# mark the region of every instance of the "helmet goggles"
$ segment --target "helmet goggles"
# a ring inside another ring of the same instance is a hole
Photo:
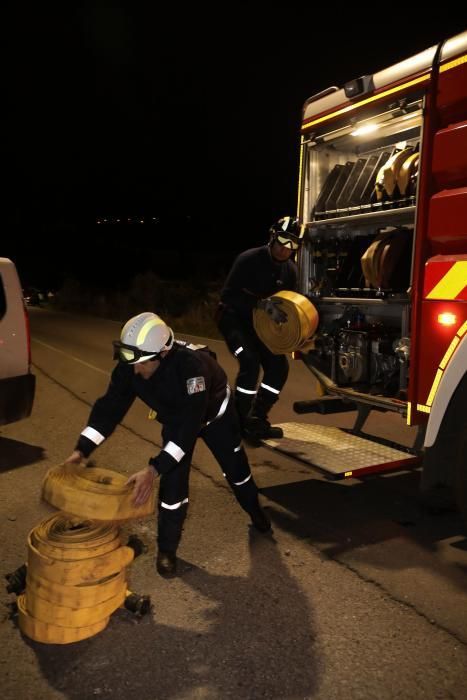
[[[277,234],[276,237],[277,242],[284,247],[288,248],[294,251],[298,250],[300,246],[300,242],[297,240],[292,238],[288,235],[284,234],[285,235]]]
[[[152,359],[158,359],[160,355],[160,352],[154,352],[142,350],[132,345],[125,344],[119,340],[112,341],[113,349],[113,359],[128,364],[133,364],[147,360]]]

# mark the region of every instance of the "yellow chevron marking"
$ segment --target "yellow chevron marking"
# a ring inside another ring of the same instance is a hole
[[[443,374],[443,370],[439,368],[438,368],[434,381],[427,400],[427,406],[431,407],[437,390]]]
[[[467,331],[467,320],[459,329],[451,342],[440,363],[427,400],[427,406],[424,408],[428,408],[426,412],[430,412],[429,408],[432,404],[437,390],[443,374],[446,367],[460,341],[460,340]],[[424,406],[421,404],[417,404],[417,411],[424,411],[424,409],[419,407]]]
[[[427,406],[421,404],[417,404],[417,410],[420,412],[430,413],[431,409]]]
[[[456,335],[453,339],[441,362],[439,366],[441,370],[445,371],[444,370],[447,364],[453,353],[460,341],[459,337]]]
[[[467,286],[467,261],[460,261],[455,263],[443,277],[427,295],[426,299],[439,299],[450,300],[455,299],[458,294]]]

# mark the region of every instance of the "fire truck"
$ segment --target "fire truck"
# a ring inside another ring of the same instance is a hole
[[[319,397],[294,403],[296,413],[318,412],[324,414],[356,410],[354,428],[347,430],[302,423],[284,424],[284,439],[266,444],[319,467],[333,478],[355,477],[386,470],[411,467],[423,462],[421,482],[424,499],[441,508],[454,496],[467,521],[467,35],[466,31],[384,70],[349,81],[342,88],[331,87],[309,98],[303,108],[298,203],[298,216],[303,225],[303,241],[298,260],[301,293],[311,301],[319,313],[319,325],[310,350],[298,354],[317,381]],[[419,426],[412,448],[363,434],[363,426],[372,410],[396,413],[411,426]]]

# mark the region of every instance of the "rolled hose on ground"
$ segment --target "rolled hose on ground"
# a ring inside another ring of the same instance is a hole
[[[65,644],[77,642],[95,635],[104,629],[108,625],[109,617],[94,624],[76,628],[65,628],[58,625],[43,622],[31,617],[27,609],[26,594],[22,594],[17,597],[17,602],[21,631],[27,636],[35,641],[44,643]],[[121,606],[138,617],[142,617],[149,613],[151,609],[151,601],[149,596],[145,596],[139,595],[127,590],[125,596],[125,598]]]
[[[103,524],[70,516],[65,513],[59,513],[33,527],[28,537],[28,573],[33,572],[37,576],[66,586],[86,584],[106,578],[126,567],[134,558],[134,551],[126,546],[122,546],[117,526],[110,523]]]
[[[25,578],[26,586],[25,593],[18,594],[19,627],[25,635],[39,642],[62,644],[72,643],[92,636],[105,628],[112,613],[118,608],[124,606],[141,616],[149,610],[150,604],[148,596],[137,596],[128,591],[126,568],[135,557],[135,549],[121,544],[118,527],[110,523],[98,523],[59,513],[42,522],[31,531],[28,538],[28,561],[25,573],[24,565],[9,577],[9,582]]]
[[[112,470],[95,467],[88,467],[81,465],[60,465],[49,470],[46,475],[42,487],[42,497],[50,504],[61,510],[83,518],[90,518],[94,520],[113,521],[120,521],[135,518],[143,518],[153,513],[155,506],[155,489],[146,503],[137,507],[133,503],[133,487],[125,485],[126,477]]]
[[[275,323],[263,309],[255,309],[253,313],[253,321],[255,330],[258,336],[273,354],[285,354],[309,349],[312,345],[312,339],[319,322],[318,312],[312,303],[303,295],[290,291],[281,291],[270,297],[274,300],[278,298],[281,302],[280,308],[287,314],[287,320],[283,323]]]
[[[13,593],[18,594],[22,592],[26,586],[27,564],[23,564],[13,572],[6,574],[5,577],[7,581],[6,589],[8,593]],[[137,535],[130,535],[126,546],[132,548],[134,553],[134,558],[140,556],[143,552],[147,551],[147,547]]]

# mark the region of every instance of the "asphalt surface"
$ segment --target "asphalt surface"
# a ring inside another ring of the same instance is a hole
[[[463,525],[455,512],[434,517],[421,509],[417,500],[418,470],[342,482],[328,481],[313,469],[264,448],[248,449],[252,469],[275,530],[271,537],[253,531],[226,486],[221,471],[201,442],[194,453],[190,487],[190,507],[180,550],[180,577],[169,581],[161,579],[154,570],[155,530],[153,517],[124,525],[124,534],[138,533],[148,548],[131,566],[131,589],[152,596],[153,612],[140,620],[122,609],[113,614],[106,630],[89,640],[65,646],[37,644],[23,637],[18,629],[13,596],[0,591],[0,674],[2,699],[109,698],[206,698],[435,699],[467,697],[467,542]],[[0,521],[2,525],[2,573],[12,572],[25,560],[27,532],[55,509],[40,500],[40,484],[47,470],[70,454],[95,398],[104,390],[112,366],[110,340],[118,335],[118,323],[60,314],[44,309],[31,309],[33,363],[38,385],[33,415],[27,420],[0,428]],[[140,468],[160,447],[160,431],[141,404],[136,404],[112,437],[95,452],[96,464],[128,474]],[[295,416],[291,407],[293,400],[311,398],[313,386],[306,368],[293,362],[287,388],[273,414],[274,421],[333,422],[331,417]],[[368,425],[381,435],[409,444],[415,435],[395,416],[377,414]],[[210,342],[233,380],[236,365],[219,340]],[[352,414],[339,415],[337,425],[350,426]]]

